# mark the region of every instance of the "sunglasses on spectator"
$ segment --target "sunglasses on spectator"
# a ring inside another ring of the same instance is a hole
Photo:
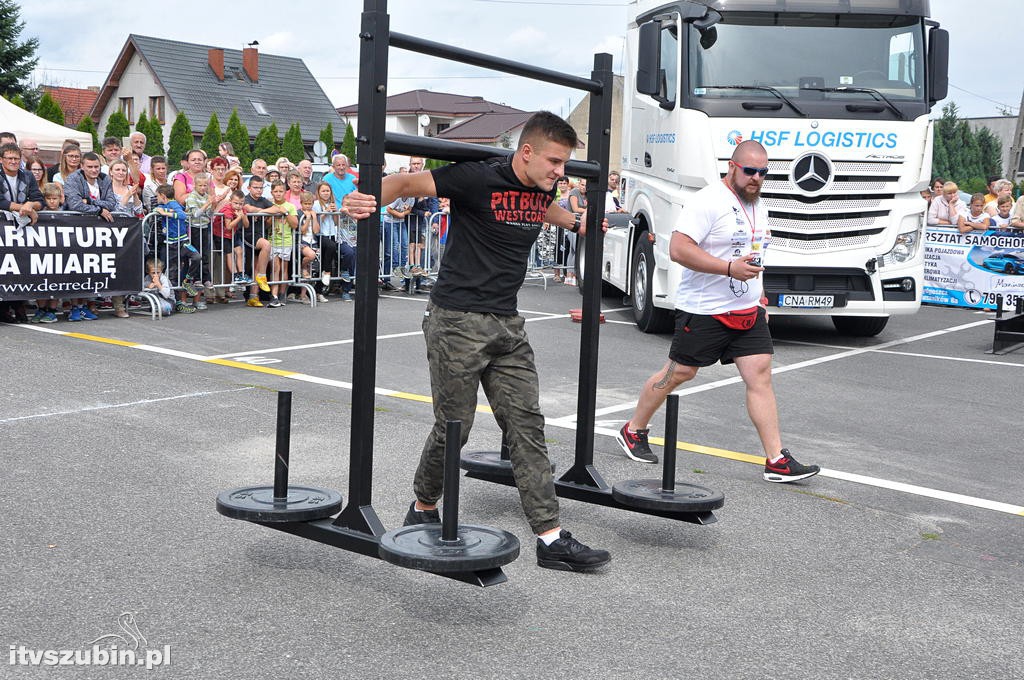
[[[755,175],[755,174],[761,177],[765,177],[769,171],[768,167],[759,168],[747,166],[742,166],[730,160],[730,164],[740,169],[746,176],[751,177]]]

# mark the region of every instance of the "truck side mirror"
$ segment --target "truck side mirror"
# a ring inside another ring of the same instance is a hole
[[[949,32],[939,28],[933,28],[929,31],[928,52],[928,99],[932,105],[946,98],[948,93]]]
[[[636,89],[638,93],[657,97],[661,95],[662,72],[660,68],[661,38],[661,27],[659,22],[651,21],[639,26],[638,58],[636,76]]]

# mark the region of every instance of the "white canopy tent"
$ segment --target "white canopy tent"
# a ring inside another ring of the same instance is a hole
[[[0,131],[8,131],[14,133],[20,141],[25,138],[30,138],[38,142],[41,152],[55,152],[59,155],[63,142],[67,139],[74,139],[80,143],[83,151],[92,151],[92,138],[90,134],[56,124],[22,109],[0,96]]]

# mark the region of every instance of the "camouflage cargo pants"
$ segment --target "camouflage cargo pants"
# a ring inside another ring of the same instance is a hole
[[[541,533],[559,526],[558,505],[544,437],[544,420],[539,407],[539,386],[532,349],[528,341],[523,317],[452,311],[430,303],[423,321],[431,381],[435,423],[425,443],[414,481],[414,491],[417,499],[425,503],[436,503],[442,494],[446,420],[458,420],[462,422],[460,449],[466,443],[474,420],[478,388],[481,384],[497,421],[509,444],[512,469],[526,517],[534,533]]]

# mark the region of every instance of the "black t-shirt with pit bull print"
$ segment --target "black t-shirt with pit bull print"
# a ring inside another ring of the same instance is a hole
[[[510,157],[460,163],[432,170],[438,197],[449,197],[451,216],[444,255],[430,300],[441,307],[459,311],[513,315],[517,313],[517,294],[524,280],[530,252],[545,220],[548,207],[554,199],[555,190],[545,191],[524,186],[514,174]]]

